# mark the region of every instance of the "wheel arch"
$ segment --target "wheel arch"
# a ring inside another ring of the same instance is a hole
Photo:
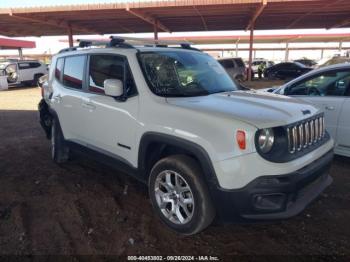
[[[203,177],[208,187],[217,186],[218,182],[213,165],[209,156],[205,149],[201,146],[193,142],[175,136],[154,132],[147,132],[141,137],[138,155],[138,168],[142,173],[146,182],[149,176],[150,171],[155,163],[160,159],[167,156],[178,154],[183,154],[188,155],[195,159],[199,164],[203,172]]]

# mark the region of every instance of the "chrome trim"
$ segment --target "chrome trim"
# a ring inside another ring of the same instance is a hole
[[[300,151],[303,147],[304,134],[303,133],[303,125],[301,124],[297,126],[298,136],[298,140],[297,151]]]
[[[307,148],[312,145],[323,139],[326,133],[325,123],[324,115],[312,119],[308,119],[300,123],[287,127],[288,149],[289,153],[293,154]]]
[[[319,133],[319,121],[317,117],[314,122],[315,122],[315,136],[314,143],[318,141]]]
[[[305,122],[303,126],[304,126],[305,134],[305,139],[304,148],[307,148],[308,147],[309,137],[309,122]]]
[[[310,123],[310,134],[311,132],[310,138],[309,145],[312,145],[314,141],[315,134],[314,125],[314,120],[311,120]]]

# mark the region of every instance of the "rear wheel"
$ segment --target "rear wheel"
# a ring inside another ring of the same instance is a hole
[[[41,74],[37,74],[36,76],[35,74],[32,84],[34,86],[39,86],[39,79],[42,75]]]
[[[195,234],[201,231],[211,224],[215,216],[215,211],[206,185],[201,177],[202,173],[200,168],[195,160],[190,157],[183,155],[174,155],[160,160],[156,163],[151,172],[149,180],[149,193],[152,204],[155,210],[163,222],[172,229],[179,233],[189,235]]]
[[[59,123],[57,119],[53,119],[51,129],[51,156],[54,162],[60,164],[68,161],[69,157],[69,148],[66,143],[64,139],[62,131]]]

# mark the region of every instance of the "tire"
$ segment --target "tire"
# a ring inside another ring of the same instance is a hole
[[[66,143],[64,139],[62,131],[58,120],[53,118],[52,122],[51,131],[51,155],[52,159],[55,163],[60,164],[67,162],[69,159],[69,148]]]
[[[34,86],[38,86],[39,88],[39,78],[43,75],[41,74],[37,74],[35,75],[34,76],[34,80],[33,78],[32,85]]]
[[[188,156],[184,155],[174,155],[162,159],[155,164],[151,171],[149,179],[149,195],[154,209],[162,221],[171,229],[181,234],[188,235],[193,235],[203,230],[211,224],[215,216],[215,210],[206,185],[202,178],[202,173],[201,169],[195,160]],[[177,185],[174,180],[178,181]],[[173,213],[174,209],[176,214]]]

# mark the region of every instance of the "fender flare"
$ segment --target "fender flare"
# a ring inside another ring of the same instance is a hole
[[[203,177],[209,188],[210,189],[214,187],[217,188],[219,185],[213,165],[211,160],[208,154],[205,149],[201,146],[193,142],[174,136],[166,134],[154,132],[147,132],[142,135],[140,142],[138,157],[138,169],[145,175],[145,180],[147,179],[146,168],[146,159],[147,153],[149,149],[150,144],[154,142],[161,143],[172,146],[177,147],[189,152],[196,157],[203,171],[204,176]]]

